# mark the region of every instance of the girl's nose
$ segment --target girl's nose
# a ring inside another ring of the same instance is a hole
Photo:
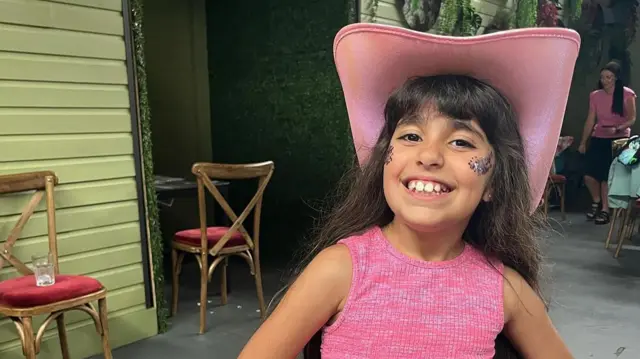
[[[423,167],[428,168],[439,168],[443,166],[444,160],[442,149],[436,145],[426,146],[420,152],[418,158],[418,164]]]

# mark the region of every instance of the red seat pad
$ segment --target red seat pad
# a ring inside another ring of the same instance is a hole
[[[201,233],[200,228],[195,229],[191,229],[180,231],[175,234],[175,241],[180,242],[194,246],[199,247],[201,243],[200,235]],[[229,229],[229,227],[207,227],[207,240],[209,248],[213,247]],[[225,247],[246,245],[246,241],[240,232],[235,231],[225,245]]]
[[[0,304],[4,306],[19,308],[25,308],[46,305],[84,296],[93,293],[100,291],[103,287],[99,281],[93,278],[85,276],[65,275],[56,275],[55,280],[55,284],[44,287],[40,287],[36,286],[36,280],[34,275],[28,275],[0,282]]]

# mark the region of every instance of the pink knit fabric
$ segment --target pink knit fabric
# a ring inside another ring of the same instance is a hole
[[[499,263],[490,264],[481,252],[467,245],[462,254],[452,260],[439,262],[427,262],[407,257],[391,246],[384,236],[380,228],[374,227],[361,235],[350,237],[341,241],[350,250],[353,266],[353,278],[349,294],[343,311],[333,324],[324,328],[321,351],[323,359],[467,359],[492,358],[495,352],[494,341],[504,325],[503,302],[503,266]]]

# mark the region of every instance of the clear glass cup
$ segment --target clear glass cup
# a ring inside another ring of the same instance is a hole
[[[36,280],[36,285],[39,287],[49,286],[55,284],[55,277],[53,256],[50,253],[45,255],[36,255],[32,256],[32,263]]]

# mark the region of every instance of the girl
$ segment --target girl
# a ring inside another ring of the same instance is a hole
[[[578,48],[577,34],[565,29],[536,29],[495,34],[469,39],[447,38],[379,25],[361,24],[347,26],[338,34],[334,51],[361,166],[345,179],[346,191],[340,192],[338,204],[327,217],[301,266],[304,270],[297,277],[278,306],[243,349],[240,359],[294,358],[318,331],[321,337],[321,349],[310,342],[305,355],[330,359],[422,358],[447,359],[510,357],[518,351],[522,357],[539,359],[572,358],[550,321],[539,293],[540,254],[535,236],[535,219],[529,213],[540,198],[558,138],[562,116]],[[549,89],[540,78],[541,71],[549,72],[546,60],[553,58],[559,62],[549,74],[556,77],[556,88]],[[515,109],[497,88],[511,89],[511,100],[519,105]],[[539,136],[525,148],[520,133]],[[486,82],[467,76],[453,74],[474,72]],[[524,42],[529,51],[512,51]],[[495,52],[492,57],[481,56],[490,48]],[[465,56],[473,61],[458,61]]]
[[[635,123],[636,115],[636,95],[633,90],[624,86],[620,77],[620,65],[615,62],[610,62],[601,70],[598,90],[592,92],[589,97],[589,113],[585,123],[582,137],[579,147],[579,152],[585,154],[586,169],[584,179],[592,199],[592,204],[590,209],[586,214],[588,220],[594,220],[595,224],[607,224],[610,220],[608,200],[608,187],[609,169],[613,158],[612,149],[613,140],[630,136],[630,127]],[[587,142],[590,138],[590,143],[587,151]]]

